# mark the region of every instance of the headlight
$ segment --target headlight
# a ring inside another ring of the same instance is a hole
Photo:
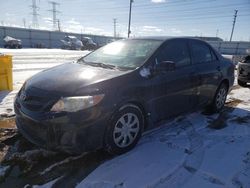
[[[63,98],[61,99],[54,104],[50,111],[59,112],[61,111],[74,112],[88,108],[94,106],[100,102],[103,99],[104,95],[105,94],[100,94],[102,95],[86,96],[69,97]]]

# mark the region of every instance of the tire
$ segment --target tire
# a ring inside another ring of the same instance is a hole
[[[215,95],[211,106],[212,107],[211,109],[213,113],[218,112],[222,110],[224,106],[227,96],[228,91],[228,87],[227,84],[223,83],[218,87],[218,88]]]
[[[127,105],[120,108],[120,109],[114,116],[111,121],[110,125],[107,130],[105,136],[105,147],[108,152],[112,154],[118,155],[126,152],[130,150],[135,147],[141,136],[144,126],[144,118],[143,114],[140,109],[136,106],[132,105]]]
[[[243,87],[244,87],[248,84],[247,83],[238,79],[238,81],[237,79],[238,85],[239,85]]]

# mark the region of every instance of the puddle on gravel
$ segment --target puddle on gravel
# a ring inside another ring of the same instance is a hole
[[[61,153],[51,152],[37,147],[30,143],[18,133],[16,129],[8,129],[0,128],[0,171],[4,169],[4,168],[8,168],[4,175],[0,175],[0,187],[14,187],[19,188],[29,185],[32,187],[32,185],[42,185],[48,182],[55,180],[55,187],[74,187],[80,182],[89,174],[100,165],[105,161],[113,158],[107,152],[101,151],[97,151],[86,154],[75,156],[71,156],[65,153]]]
[[[16,128],[15,118],[4,118],[6,119],[1,119],[0,122],[0,128],[12,129]]]
[[[226,107],[235,107],[239,104],[243,102],[242,100],[238,99],[232,98],[230,101],[226,102]]]
[[[29,185],[32,187],[32,185],[43,185],[58,178],[54,183],[54,187],[74,187],[86,177],[95,169],[105,161],[112,157],[105,152],[101,151],[97,151],[85,155],[75,156],[66,156],[62,154],[58,154],[51,156],[44,157],[40,157],[39,161],[35,163],[28,171],[24,171],[23,161],[18,161],[21,159],[15,158],[12,162],[7,164],[12,168],[2,182],[0,180],[0,187],[15,187],[19,188]]]
[[[232,100],[227,102],[223,110],[216,119],[210,122],[209,123],[208,127],[214,129],[222,129],[226,127],[227,126],[227,122],[229,115],[230,111],[231,113],[235,108],[233,107],[235,107],[243,101],[238,99],[234,99]]]

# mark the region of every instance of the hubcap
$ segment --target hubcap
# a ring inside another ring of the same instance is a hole
[[[216,99],[216,106],[218,109],[222,108],[225,102],[227,94],[227,92],[225,88],[221,88],[218,93]]]
[[[131,144],[136,138],[139,132],[139,120],[137,116],[135,114],[131,113],[127,113],[118,119],[118,120],[115,125],[114,131],[113,134],[114,143],[119,147],[123,148]]]

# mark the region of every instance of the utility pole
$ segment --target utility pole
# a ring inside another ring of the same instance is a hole
[[[25,29],[26,27],[26,20],[27,19],[23,18],[23,25]]]
[[[50,1],[48,2],[52,5],[52,9],[48,11],[52,12],[53,16],[53,29],[55,30],[59,29],[58,30],[60,29],[56,27],[59,25],[56,23],[58,23],[56,15],[58,15],[56,14],[60,12],[58,10],[57,12],[56,6],[59,5],[60,5],[60,4],[54,1]]]
[[[130,6],[129,13],[129,17],[128,30],[128,39],[131,33],[130,27],[131,23],[131,13],[133,0],[130,0]]]
[[[216,32],[216,37],[218,37],[219,31],[219,29],[217,29]]]
[[[116,27],[117,19],[115,18],[113,19],[114,27],[114,38],[116,38]]]
[[[37,13],[39,9],[39,7],[37,5],[36,0],[32,0],[32,5],[30,6],[32,10],[32,17],[33,15],[32,24],[33,28],[38,28],[39,27],[38,20],[38,15],[40,14]]]
[[[60,20],[59,19],[57,20],[58,26],[58,30],[60,33],[61,29]]]
[[[235,10],[234,18],[233,23],[233,25],[230,38],[230,43],[232,40],[233,34],[236,21],[238,10]]]

